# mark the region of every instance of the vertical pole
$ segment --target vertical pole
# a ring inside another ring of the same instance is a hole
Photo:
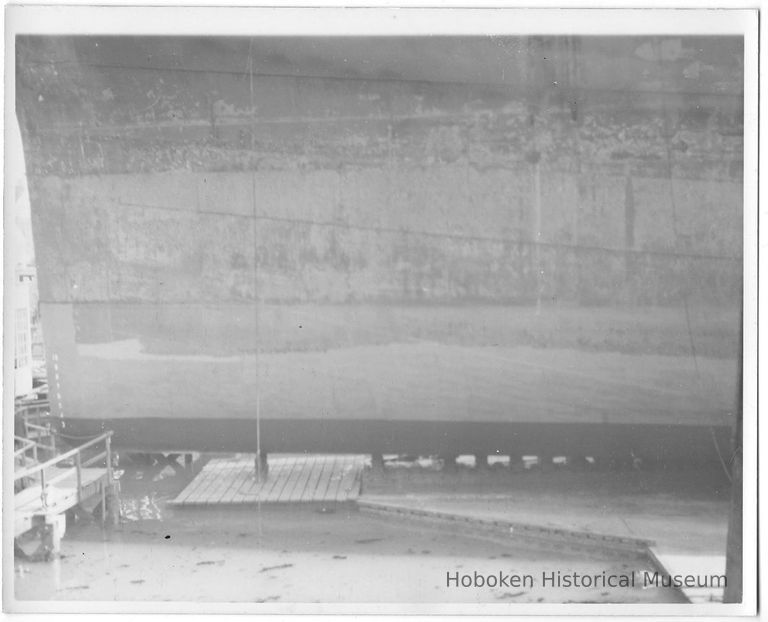
[[[554,461],[553,463],[554,456],[551,452],[547,451],[541,452],[538,455],[539,466],[542,472],[547,473],[551,473],[554,469]]]
[[[259,263],[257,243],[256,210],[255,194],[256,190],[255,174],[251,172],[252,186],[252,232],[254,248],[254,326],[256,366],[256,400],[255,409],[256,431],[256,480],[261,482],[266,475],[265,463],[267,459],[262,455],[261,438],[260,399],[261,394],[260,341],[260,307],[258,275]],[[254,125],[255,113],[253,67],[253,40],[249,39],[248,61],[251,129],[251,150],[254,150]],[[260,495],[257,502],[260,508]]]
[[[732,488],[726,555],[726,570],[727,584],[724,591],[723,598],[723,603],[741,603],[743,598],[743,542],[742,538],[743,516],[743,465],[742,461],[743,389],[742,385],[743,373],[743,310],[742,308],[741,331],[737,378],[736,407],[733,440],[733,462],[731,470]]]
[[[47,508],[47,492],[46,487],[47,487],[44,467],[41,471],[40,482],[41,480],[41,500],[42,508],[45,509]]]
[[[105,436],[105,448],[106,470],[106,480],[101,485],[101,523],[103,528],[106,524],[107,504],[107,487],[111,485],[110,476],[110,462],[111,458],[110,451],[110,435],[108,431]]]
[[[443,470],[447,472],[455,472],[459,469],[456,460],[458,456],[454,454],[442,454],[441,457],[443,461]]]
[[[105,439],[106,467],[106,484],[107,488],[103,498],[104,500],[102,516],[103,517],[102,522],[106,521],[107,507],[107,498],[109,502],[109,512],[114,514],[114,508],[113,506],[115,499],[114,500],[113,490],[111,444],[111,432],[108,432]]]
[[[371,462],[372,470],[376,473],[380,474],[384,472],[384,461],[382,453],[378,452],[373,452],[371,455]]]
[[[81,493],[82,487],[81,456],[79,450],[75,455],[76,478],[77,482],[77,500],[79,504],[82,500],[82,496]]]
[[[101,520],[102,528],[105,524],[106,518],[106,483],[102,483],[101,487],[101,506],[102,510],[101,515]]]
[[[541,299],[543,287],[543,277],[541,265],[541,251],[540,247],[542,222],[541,221],[541,191],[540,168],[539,160],[534,165],[534,249],[536,276],[537,292],[537,300],[536,302],[537,314],[541,312]]]
[[[119,490],[114,480],[113,466],[112,461],[111,438],[112,432],[109,432],[105,439],[106,456],[107,484],[106,496],[108,504],[111,521],[113,526],[118,527],[121,513],[120,509]],[[106,505],[103,511],[107,511]]]
[[[509,453],[509,467],[510,471],[514,472],[518,472],[524,470],[524,463],[522,454],[512,449]]]
[[[109,485],[112,486],[112,467],[111,444],[111,433],[108,433],[105,440],[106,456],[106,462],[107,480]]]

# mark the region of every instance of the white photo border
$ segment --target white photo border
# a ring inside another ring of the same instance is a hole
[[[15,34],[188,35],[226,36],[303,35],[372,36],[419,35],[558,35],[740,35],[744,37],[744,235],[743,406],[744,410],[743,599],[742,604],[518,604],[319,604],[152,602],[17,601],[13,596],[14,579],[12,513],[3,511],[3,609],[15,612],[108,613],[204,613],[451,615],[519,615],[708,616],[755,615],[757,599],[757,480],[751,476],[757,473],[758,318],[758,10],[701,8],[701,3],[679,2],[683,9],[660,9],[662,2],[652,2],[649,8],[584,8],[580,9],[512,8],[507,4],[485,8],[442,7],[361,7],[287,7],[123,6],[33,5],[5,7],[5,131],[15,123]],[[4,313],[4,388],[12,387],[13,367],[12,314]],[[13,391],[3,392],[4,447],[13,446]],[[12,452],[3,452],[3,508],[12,508]],[[14,264],[14,239],[3,235],[3,256],[7,274]],[[12,232],[13,213],[4,209],[4,231]],[[5,180],[17,164],[10,160],[6,141]],[[4,274],[4,300],[6,309],[13,290]],[[12,206],[12,189],[5,183],[4,206]]]

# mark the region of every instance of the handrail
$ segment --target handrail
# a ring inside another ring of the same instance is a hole
[[[14,475],[14,481],[25,477],[29,477],[38,472],[55,465],[77,454],[88,447],[103,441],[107,443],[114,432],[109,431],[89,441],[84,444],[65,453],[55,457],[45,462],[29,468]]]
[[[26,452],[35,447],[36,443],[34,441],[18,436],[14,436],[14,441],[16,441],[23,443],[23,446],[19,448],[14,451],[14,457],[18,457],[24,455]]]
[[[43,405],[47,405],[51,402],[49,399],[39,399],[23,400],[16,402],[16,407],[24,407],[29,405],[36,406]]]
[[[60,419],[53,415],[49,411],[45,410],[45,411],[31,413],[27,412],[21,413],[21,418],[24,423],[28,425],[39,425],[42,423],[40,422],[51,423]]]
[[[48,491],[51,485],[68,478],[74,473],[76,478],[76,490],[78,503],[82,501],[83,487],[82,469],[103,457],[106,461],[106,470],[107,482],[110,487],[113,481],[111,450],[111,441],[112,431],[108,431],[103,434],[92,439],[80,446],[68,451],[45,462],[22,470],[14,475],[14,481],[25,478],[29,478],[39,472],[40,497],[43,510],[48,511]],[[46,469],[65,461],[74,456],[74,465],[63,468],[60,473],[51,478],[46,476]],[[96,455],[83,462],[82,457],[83,450],[104,441],[104,450]],[[22,438],[15,437],[24,442],[31,443],[23,448],[22,455],[31,447],[36,450],[39,444]],[[102,498],[102,503],[106,504],[104,484],[101,488]],[[103,511],[102,516],[102,522],[106,519]]]
[[[49,414],[50,404],[48,400],[39,400],[39,401],[20,403],[16,403],[14,409],[15,413],[24,416],[39,416],[42,414]]]
[[[22,400],[15,402],[15,406],[18,408],[22,408],[28,406],[41,406],[45,405],[45,406],[49,405],[50,401],[49,399],[44,399],[40,399]]]
[[[45,425],[41,425],[28,422],[26,422],[25,425],[28,428],[37,431],[45,432],[49,432],[50,431],[50,427]]]
[[[42,420],[48,418],[53,418],[48,409],[30,409],[26,408],[17,409],[14,411],[16,417],[21,419],[26,422],[31,420],[36,421]]]
[[[17,449],[14,453],[14,458],[18,458],[24,456],[28,451],[34,447],[34,444]]]

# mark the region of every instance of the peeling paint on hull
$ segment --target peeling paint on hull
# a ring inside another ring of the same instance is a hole
[[[176,41],[29,37],[19,41],[17,105],[25,148],[54,410],[82,429],[112,424],[131,446],[175,447],[179,428],[198,429],[184,449],[202,449],[210,425],[219,427],[216,448],[251,448],[256,399],[265,423],[264,442],[285,450],[466,450],[461,438],[490,447],[494,438],[551,448],[558,444],[557,425],[585,426],[567,438],[595,453],[599,440],[617,448],[650,447],[656,433],[687,454],[712,453],[711,428],[722,436],[731,422],[735,392],[742,251],[742,145],[740,39],[678,38],[657,44],[649,39],[521,38],[498,41],[382,41],[256,41],[256,76],[246,75],[248,40],[180,39]],[[347,45],[371,64],[345,68],[337,51]],[[403,75],[390,73],[400,58],[410,58]]]

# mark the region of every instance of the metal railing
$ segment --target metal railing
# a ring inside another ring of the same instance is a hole
[[[25,422],[25,439],[34,442],[39,449],[43,449],[49,452],[52,457],[56,454],[56,445],[55,436],[50,423],[43,425]],[[50,443],[45,443],[40,439],[50,439]]]
[[[41,488],[41,503],[44,510],[48,508],[49,487],[75,474],[77,489],[77,500],[79,504],[83,499],[83,483],[82,470],[102,460],[106,462],[106,473],[108,485],[113,485],[111,441],[112,431],[109,431],[75,448],[53,458],[45,462],[21,469],[14,474],[14,482],[19,480],[26,479],[38,482]],[[104,449],[84,459],[84,450],[91,448],[97,448],[103,442]],[[106,491],[103,485],[101,489],[102,499],[102,523],[105,519]],[[54,467],[62,471],[51,478],[47,472]],[[19,448],[15,453],[29,451],[29,447]],[[74,461],[74,465],[70,467],[63,464],[71,459]]]
[[[14,443],[20,446],[15,448],[14,453],[15,466],[26,466],[26,460],[31,458],[35,463],[38,462],[38,445],[35,441],[19,436],[14,436]],[[30,456],[27,455],[30,450],[32,455]],[[21,465],[19,465],[19,461],[21,461]]]
[[[15,403],[15,411],[17,415],[21,415],[23,418],[34,417],[49,416],[50,405],[48,399],[36,399],[34,400],[21,400]]]
[[[52,425],[57,419],[50,414],[48,400],[26,400],[15,403],[15,417],[21,420],[23,427],[23,439],[36,441],[38,449],[49,451],[49,457],[55,456],[57,450],[55,432]],[[49,442],[44,442],[43,439]]]

